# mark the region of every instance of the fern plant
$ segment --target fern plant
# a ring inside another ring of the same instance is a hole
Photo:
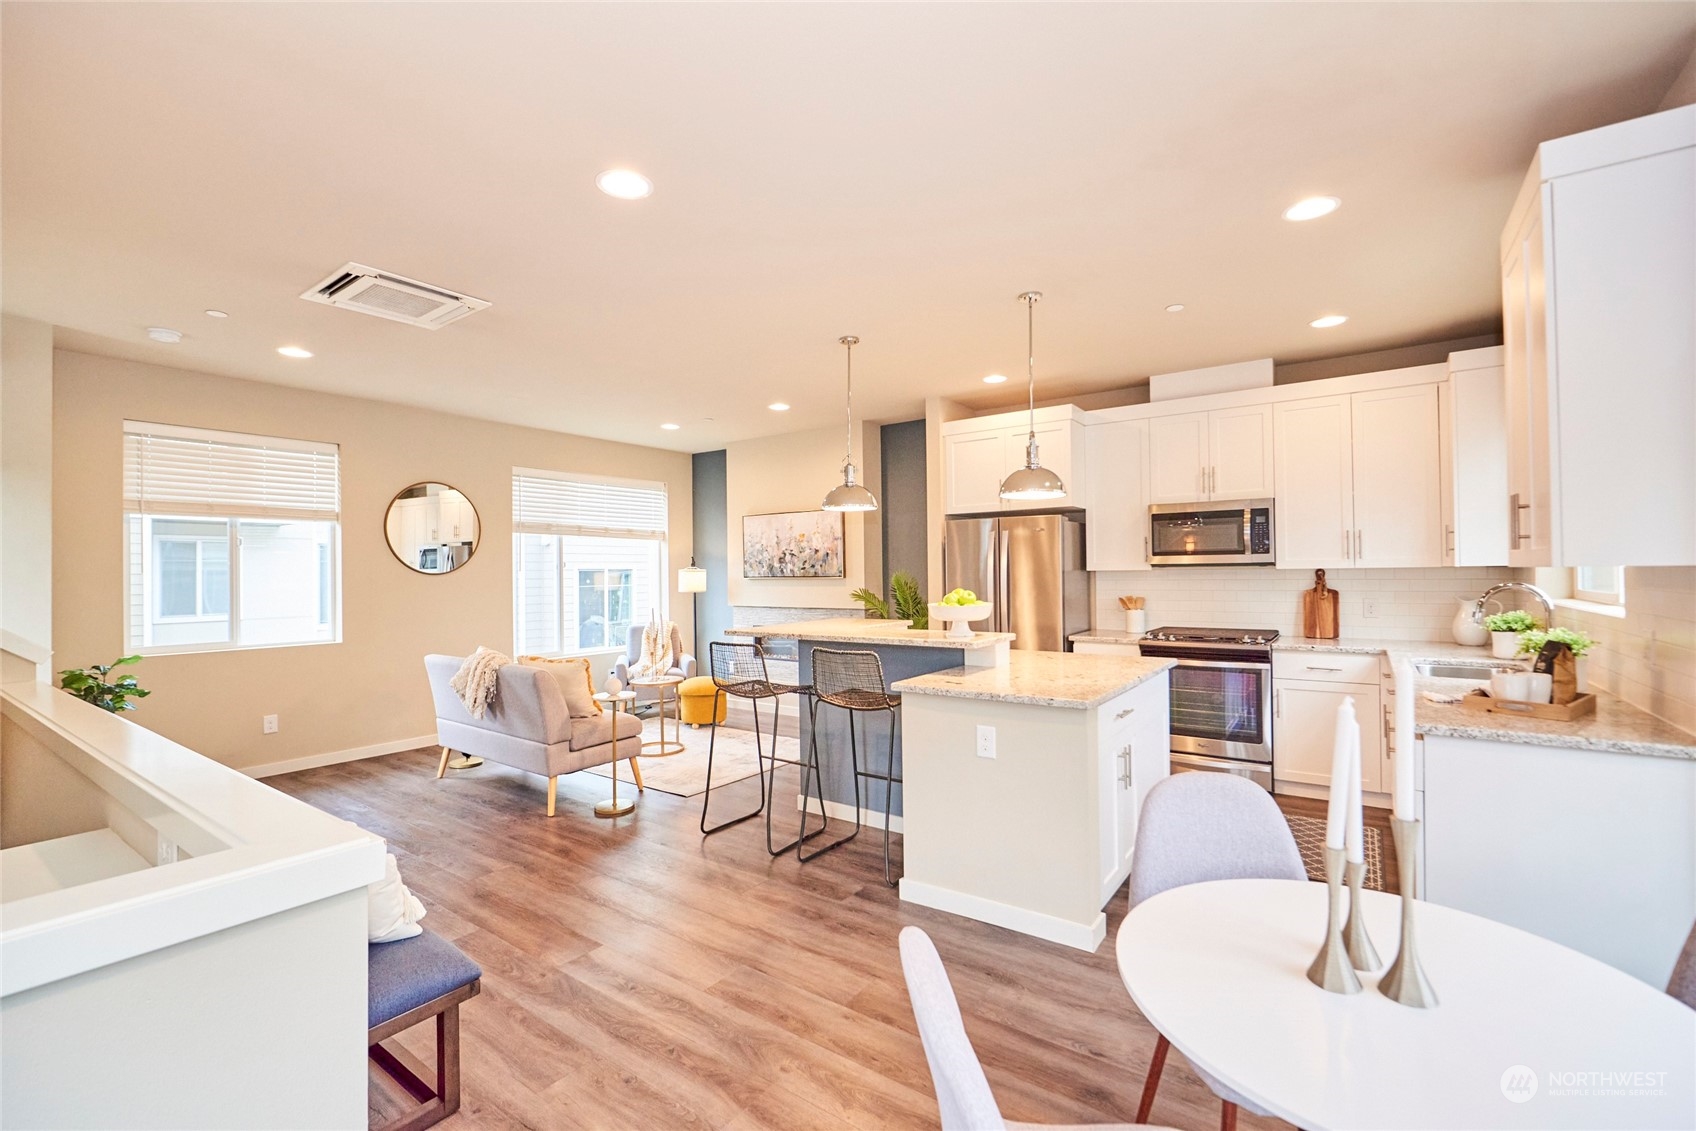
[[[864,606],[870,615],[877,619],[906,619],[912,628],[922,630],[928,628],[929,616],[928,607],[915,577],[907,571],[896,571],[889,579],[889,600],[866,588],[860,588],[850,594],[851,598]]]
[[[81,699],[109,712],[119,713],[136,709],[137,704],[130,700],[147,697],[151,692],[138,686],[135,675],[125,675],[109,682],[107,678],[115,667],[138,663],[142,658],[139,654],[120,658],[109,664],[60,671],[60,688]]]

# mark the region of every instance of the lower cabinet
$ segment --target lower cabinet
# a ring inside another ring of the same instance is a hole
[[[1136,643],[1127,641],[1122,643],[1105,641],[1078,641],[1073,644],[1073,651],[1078,654],[1115,655],[1134,658],[1140,656],[1140,646]]]
[[[1097,725],[1099,761],[1098,804],[1101,899],[1104,904],[1127,878],[1130,869],[1142,803],[1153,786],[1170,773],[1169,736],[1169,686],[1166,679],[1150,681],[1098,709]]]
[[[1378,685],[1336,683],[1313,680],[1279,680],[1274,681],[1274,781],[1330,787],[1338,707],[1351,696],[1362,731],[1362,792],[1382,792],[1383,718]]]

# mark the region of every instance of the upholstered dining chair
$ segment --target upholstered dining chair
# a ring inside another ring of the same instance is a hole
[[[1693,925],[1672,971],[1666,993],[1696,1010],[1696,925]]]
[[[940,1110],[942,1131],[997,1131],[1044,1127],[1054,1131],[1064,1131],[1058,1126],[1006,1121],[1002,1116],[968,1035],[947,973],[929,936],[917,926],[906,926],[899,934],[899,947],[904,976]],[[1096,1131],[1131,1131],[1132,1124],[1093,1124]]]
[[[1185,772],[1159,781],[1146,796],[1137,826],[1129,884],[1130,908],[1170,888],[1215,880],[1250,878],[1304,880],[1308,879],[1295,839],[1278,805],[1264,789],[1241,777],[1225,773]],[[1221,1131],[1234,1131],[1239,1107],[1259,1116],[1270,1114],[1195,1067],[1197,1074],[1221,1100]],[[1142,1125],[1149,1117],[1171,1042],[1160,1034],[1146,1077],[1135,1122]]]

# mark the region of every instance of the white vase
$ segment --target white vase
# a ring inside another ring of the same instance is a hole
[[[1517,657],[1521,633],[1516,631],[1493,631],[1489,633],[1492,657],[1499,659],[1513,659]]]
[[[1482,646],[1489,642],[1489,633],[1484,627],[1476,608],[1476,598],[1458,598],[1459,606],[1451,628],[1454,640],[1459,644],[1467,646]]]

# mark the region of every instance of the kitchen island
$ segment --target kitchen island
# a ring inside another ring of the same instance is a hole
[[[903,696],[905,804],[903,899],[1088,951],[1096,950],[1106,934],[1103,907],[1128,876],[1141,803],[1154,784],[1169,774],[1169,660],[1014,650],[1006,667],[957,667],[898,680],[893,688]]]

